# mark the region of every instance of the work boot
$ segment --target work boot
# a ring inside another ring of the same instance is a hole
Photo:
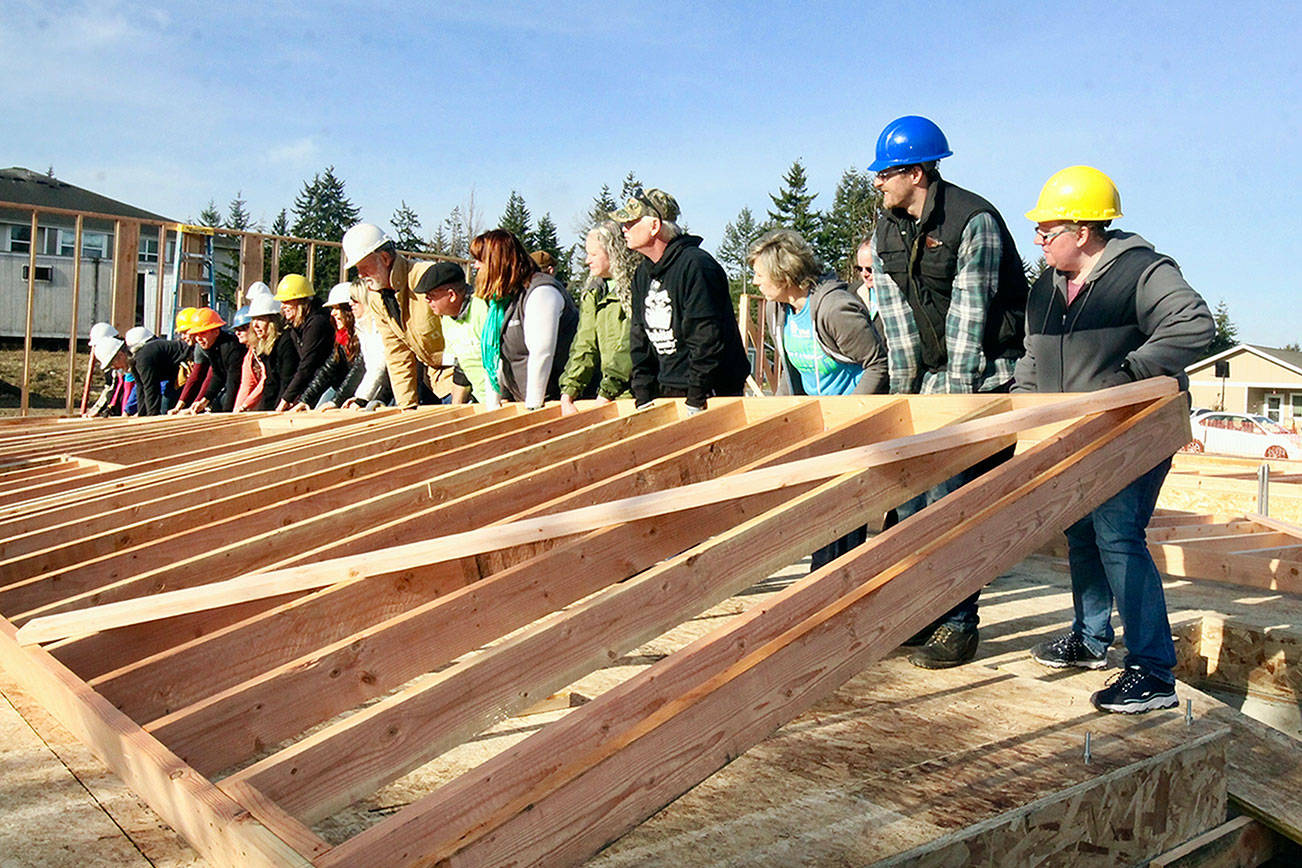
[[[928,641],[908,658],[910,663],[921,668],[930,669],[950,668],[969,662],[974,658],[978,642],[978,632],[977,628],[959,629],[943,625],[936,629]]]
[[[929,640],[936,630],[935,624],[929,624],[902,642],[900,647],[918,647],[923,645]]]

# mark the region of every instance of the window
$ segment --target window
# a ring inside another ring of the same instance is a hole
[[[105,259],[110,258],[109,249],[109,237],[106,233],[94,232],[83,232],[82,253],[83,258],[97,259]]]
[[[1266,396],[1264,415],[1270,419],[1277,422],[1281,420],[1282,406],[1282,396],[1278,394],[1270,394]]]
[[[1302,393],[1291,393],[1290,398],[1291,414],[1295,420],[1302,419]]]
[[[146,262],[154,263],[158,262],[158,243],[157,238],[151,238],[145,237],[140,239],[139,252],[139,261]]]
[[[50,282],[53,278],[53,270],[51,266],[37,266],[35,269],[35,282]],[[29,266],[25,264],[22,267],[22,280],[28,280],[29,274]]]
[[[13,253],[30,253],[30,226],[20,225],[10,225],[8,228],[9,251]]]

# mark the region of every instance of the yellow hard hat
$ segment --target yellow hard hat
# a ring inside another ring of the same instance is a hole
[[[185,307],[177,313],[176,320],[175,329],[177,333],[187,333],[190,331],[197,308],[192,307]]]
[[[191,320],[190,331],[196,334],[219,328],[226,323],[217,311],[206,307],[197,309]]]
[[[290,273],[281,278],[274,296],[276,301],[287,301],[311,297],[315,294],[312,285],[304,275]]]
[[[1024,215],[1030,220],[1037,223],[1061,220],[1070,221],[1109,221],[1122,216],[1119,193],[1111,178],[1097,169],[1086,166],[1072,166],[1055,173],[1044,185],[1035,208]]]

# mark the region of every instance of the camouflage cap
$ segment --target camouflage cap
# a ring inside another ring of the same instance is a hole
[[[624,206],[610,213],[610,219],[621,223],[633,221],[646,216],[653,216],[665,221],[676,221],[680,213],[679,205],[674,198],[664,191],[657,188],[644,191],[635,190]]]

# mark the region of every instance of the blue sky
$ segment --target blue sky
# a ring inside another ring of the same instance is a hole
[[[366,218],[385,225],[402,199],[419,213],[427,231],[472,194],[486,226],[494,225],[512,188],[520,191],[535,216],[550,212],[566,240],[604,182],[616,187],[627,170],[677,196],[689,225],[711,248],[743,205],[761,214],[793,158],[805,161],[818,206],[828,206],[842,170],[868,165],[881,126],[903,113],[928,115],[943,127],[956,154],[941,165],[946,177],[991,199],[1008,219],[1024,257],[1035,255],[1025,213],[1052,172],[1080,162],[1102,168],[1118,182],[1126,216],[1116,225],[1142,234],[1176,259],[1212,306],[1224,298],[1244,340],[1274,345],[1302,341],[1302,313],[1294,267],[1302,250],[1298,213],[1302,15],[1297,4],[745,3],[363,3],[84,3],[0,1],[1,164],[54,170],[65,180],[179,219],[196,215],[211,198],[223,207],[241,190],[255,219],[268,224],[312,174],[332,164]]]

